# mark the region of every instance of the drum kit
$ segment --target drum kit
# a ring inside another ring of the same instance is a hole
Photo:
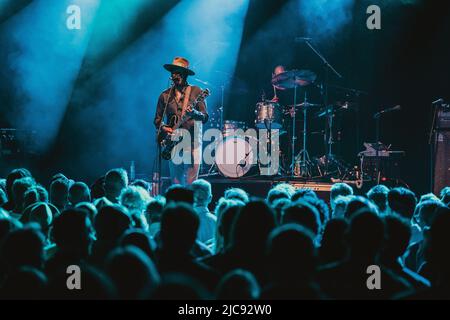
[[[319,112],[314,115],[318,118],[325,118],[332,123],[329,118],[334,116],[337,112],[348,109],[349,104],[346,102],[324,107],[322,103],[310,103],[307,90],[303,90],[303,101],[298,103],[297,99],[299,90],[315,84],[317,77],[313,71],[307,70],[290,70],[273,75],[271,83],[276,96],[276,90],[293,90],[293,104],[285,106],[278,103],[277,99],[267,100],[263,97],[262,101],[256,103],[254,127],[258,129],[267,129],[269,146],[273,144],[270,133],[277,129],[280,136],[289,132],[290,165],[286,168],[280,167],[279,174],[293,177],[312,178],[316,175],[324,175],[326,171],[315,168],[322,164],[325,156],[320,158],[322,162],[318,163],[311,161],[308,150],[308,113],[315,108]],[[261,167],[254,145],[259,146],[254,137],[233,134],[236,130],[241,129],[245,132],[248,128],[245,122],[222,120],[220,124],[214,126],[222,129],[224,139],[217,144],[215,151],[215,164],[208,169],[206,176],[218,173],[227,178],[233,178],[250,177],[252,168],[256,166]],[[296,155],[297,139],[297,113],[301,113],[303,118],[301,131],[302,135],[302,148]],[[223,105],[220,109],[221,114],[215,118],[223,120]],[[333,143],[330,130],[328,139],[329,144]],[[290,120],[286,121],[286,114],[290,115]],[[229,159],[228,155],[232,155],[234,159]],[[331,151],[331,145],[327,148]]]

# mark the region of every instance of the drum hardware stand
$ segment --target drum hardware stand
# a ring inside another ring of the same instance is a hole
[[[303,107],[303,148],[298,154],[295,158],[295,164],[300,163],[296,170],[295,175],[303,177],[312,177],[311,170],[311,163],[308,151],[307,150],[307,111],[309,104],[307,98],[307,93],[305,89],[305,95]]]
[[[297,83],[295,83],[294,88],[294,100],[293,105],[294,111],[292,119],[292,128],[291,149],[291,176],[295,176],[295,160],[296,162],[295,155],[295,142],[297,138],[296,135],[296,110],[295,110],[297,103],[297,87],[298,87]]]

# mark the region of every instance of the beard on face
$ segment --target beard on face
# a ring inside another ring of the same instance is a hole
[[[183,75],[179,74],[172,74],[172,80],[176,86],[180,86],[184,84],[185,82],[185,77]]]

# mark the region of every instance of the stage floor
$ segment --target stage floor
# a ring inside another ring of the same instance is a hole
[[[268,191],[274,186],[280,183],[287,183],[294,186],[296,188],[305,188],[313,190],[322,199],[328,203],[329,201],[329,194],[333,183],[330,181],[326,182],[296,177],[283,177],[279,176],[273,177],[243,177],[236,179],[226,178],[222,176],[208,176],[204,177],[200,177],[210,182],[212,186],[213,196],[213,203],[216,203],[228,188],[240,188],[255,197],[266,198]]]

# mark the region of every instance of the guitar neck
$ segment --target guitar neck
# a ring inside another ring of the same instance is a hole
[[[186,122],[191,118],[185,114],[184,114],[181,120],[175,125],[173,129],[175,130],[179,128]],[[197,98],[193,103],[189,104],[186,110],[190,110],[188,109],[194,108],[195,105],[200,102],[200,99]]]

